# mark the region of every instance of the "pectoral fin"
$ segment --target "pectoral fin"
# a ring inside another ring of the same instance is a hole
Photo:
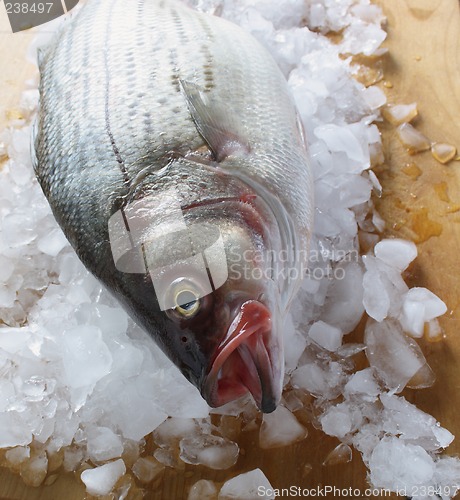
[[[209,147],[218,163],[231,155],[245,155],[249,153],[250,149],[249,145],[245,137],[244,128],[236,114],[230,109],[226,109],[224,105],[210,98],[208,93],[195,84],[182,80],[180,80],[182,91],[186,99],[189,110],[196,127],[199,133],[203,138]]]

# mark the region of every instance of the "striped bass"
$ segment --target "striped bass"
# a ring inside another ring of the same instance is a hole
[[[219,406],[250,392],[261,411],[272,412],[280,400],[284,375],[283,322],[304,270],[312,226],[312,180],[301,122],[284,76],[267,50],[248,33],[224,19],[198,12],[175,0],[89,0],[39,54],[40,101],[35,140],[35,172],[56,218],[82,262],[102,282],[196,387],[211,406]]]

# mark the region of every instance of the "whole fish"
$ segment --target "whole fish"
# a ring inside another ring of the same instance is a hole
[[[174,0],[89,0],[39,54],[40,82],[40,104],[35,134],[36,174],[56,218],[82,262],[107,287],[195,386],[211,406],[220,406],[250,392],[261,411],[272,412],[280,400],[284,376],[283,321],[306,264],[312,221],[312,182],[302,126],[285,79],[269,53],[251,35],[224,19],[197,12]]]

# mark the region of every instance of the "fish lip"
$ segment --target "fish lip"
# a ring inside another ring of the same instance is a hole
[[[251,393],[258,407],[262,412],[267,413],[274,411],[278,404],[281,396],[283,376],[283,361],[278,354],[282,352],[279,341],[275,336],[273,331],[271,314],[265,305],[255,300],[250,300],[243,303],[238,314],[231,323],[226,336],[217,349],[216,354],[202,385],[202,394],[210,406],[215,407],[221,406],[240,397],[248,392]]]

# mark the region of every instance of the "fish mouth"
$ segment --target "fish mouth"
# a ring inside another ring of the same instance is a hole
[[[255,300],[244,302],[238,314],[230,326],[224,340],[218,348],[216,356],[204,381],[202,393],[210,406],[214,407],[221,406],[242,396],[248,392],[251,393],[258,407],[262,412],[267,413],[274,411],[280,401],[283,379],[283,365],[282,346],[273,333],[271,314],[265,305]]]

